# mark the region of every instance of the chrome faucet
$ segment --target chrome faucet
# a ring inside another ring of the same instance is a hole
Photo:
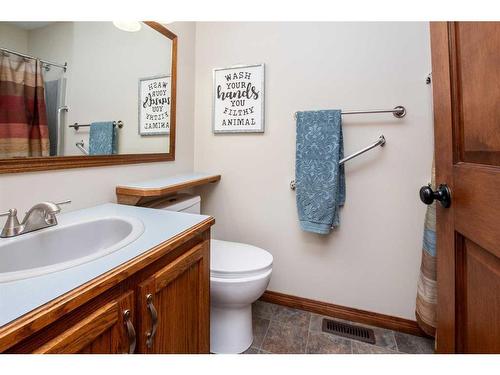
[[[20,224],[17,217],[17,210],[14,208],[5,213],[1,213],[0,216],[9,216],[0,235],[1,238],[13,237],[48,227],[57,225],[57,220],[56,216],[61,210],[60,205],[71,203],[71,201],[67,200],[59,203],[47,202],[41,202],[32,207],[26,214],[22,222]]]

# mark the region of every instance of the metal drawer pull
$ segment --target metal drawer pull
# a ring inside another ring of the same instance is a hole
[[[129,309],[125,310],[123,314],[124,320],[124,324],[125,324],[127,328],[127,332],[129,343],[129,347],[128,354],[132,354],[135,352],[136,344],[136,333],[133,325],[131,321],[131,314]]]
[[[147,307],[149,311],[151,318],[151,331],[148,331],[146,334],[147,339],[146,344],[147,348],[152,348],[153,342],[154,337],[156,333],[158,322],[158,315],[153,303],[153,295],[149,293],[146,297]]]

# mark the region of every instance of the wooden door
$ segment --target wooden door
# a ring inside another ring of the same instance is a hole
[[[98,308],[94,311],[89,311],[85,309],[80,312],[77,311],[76,314],[82,314],[82,319],[72,326],[34,351],[37,354],[74,354],[78,353],[89,354],[106,354],[129,353],[134,351],[135,345],[135,333],[133,325],[134,296],[132,292],[128,292]]]
[[[500,23],[490,22],[461,22],[447,23],[431,23],[431,34],[435,128],[436,183],[450,186],[452,198],[449,209],[438,205],[437,212],[438,314],[437,341],[437,352],[484,353],[500,353],[500,347]]]
[[[159,353],[192,354],[209,352],[209,311],[210,307],[209,292],[209,241],[205,241],[188,251],[141,283],[139,287],[138,305],[139,352],[144,353]]]

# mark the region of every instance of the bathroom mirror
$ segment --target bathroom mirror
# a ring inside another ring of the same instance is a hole
[[[157,22],[0,22],[0,173],[174,160],[175,156],[176,62],[177,36]]]

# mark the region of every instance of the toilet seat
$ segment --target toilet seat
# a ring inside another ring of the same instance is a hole
[[[247,244],[217,240],[211,240],[210,274],[211,278],[224,279],[238,279],[267,274],[272,268],[273,258],[270,253],[260,248]]]

